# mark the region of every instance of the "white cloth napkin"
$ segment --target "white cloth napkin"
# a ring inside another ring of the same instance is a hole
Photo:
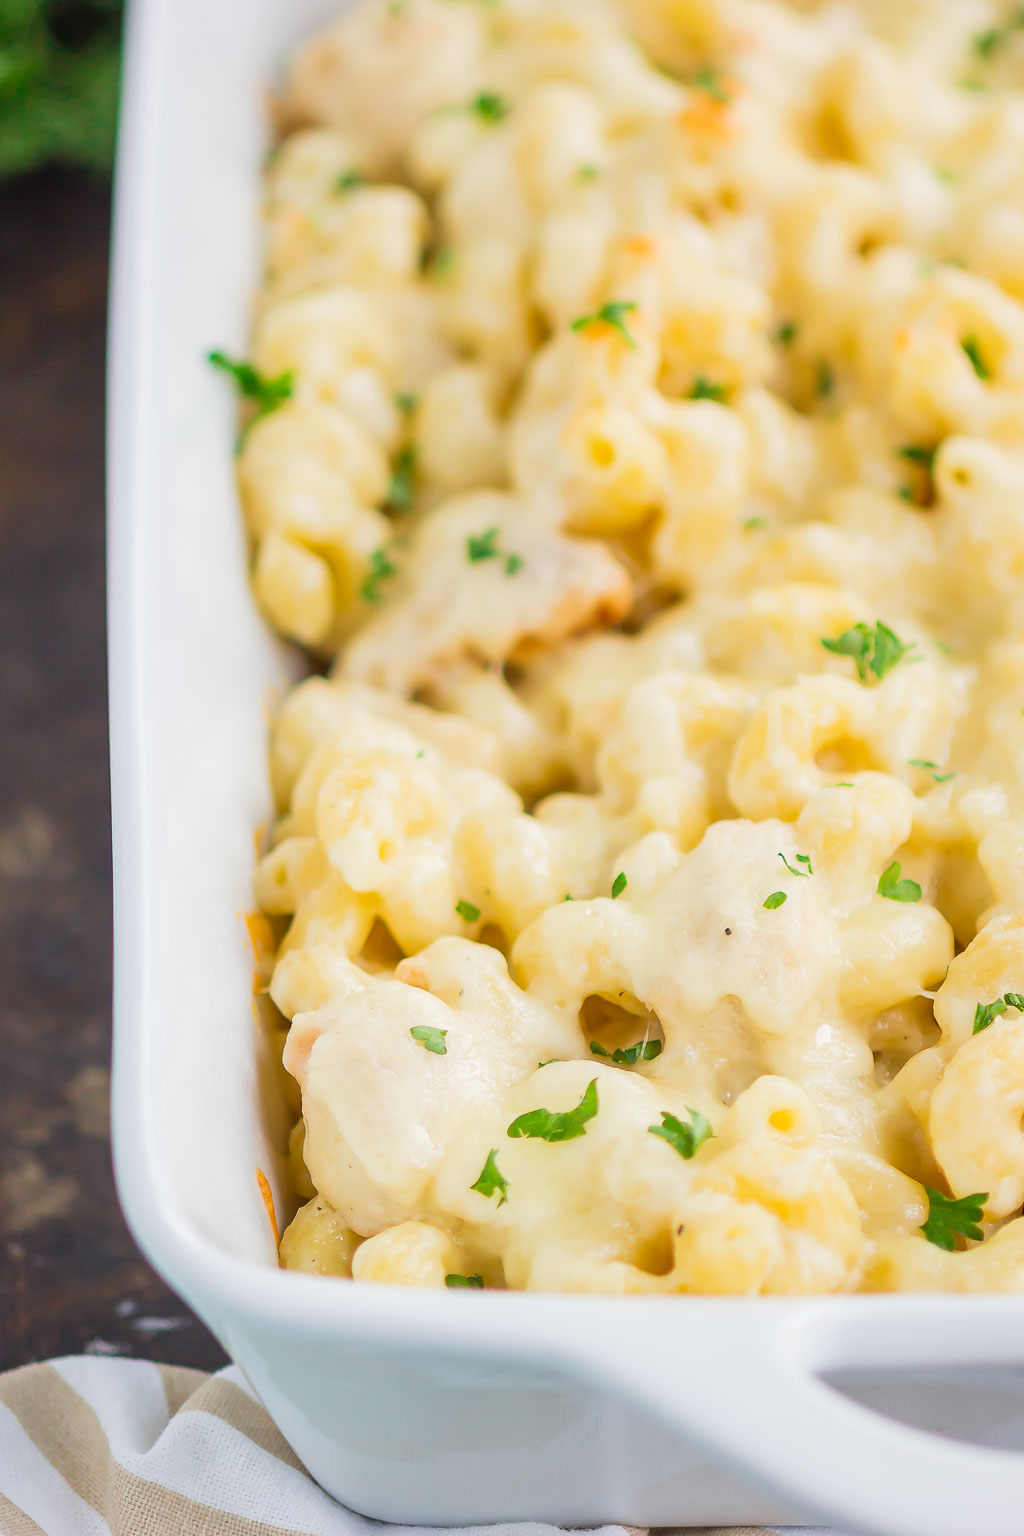
[[[0,1375],[0,1531],[5,1536],[192,1536],[367,1536],[388,1529],[337,1504],[310,1479],[235,1366],[214,1374],[126,1359],[70,1357]],[[460,1536],[560,1536],[559,1528],[538,1523],[459,1528]],[[702,1536],[772,1536],[767,1532],[745,1528],[719,1532],[705,1531]],[[593,1536],[637,1536],[620,1526],[604,1526]],[[803,1528],[802,1536],[838,1536],[832,1532]],[[397,1536],[417,1528],[392,1527]]]

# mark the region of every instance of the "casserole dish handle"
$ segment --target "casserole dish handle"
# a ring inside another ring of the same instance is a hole
[[[880,1536],[1020,1536],[1024,1509],[1024,1454],[978,1446],[905,1424],[858,1402],[821,1378],[827,1373],[920,1371],[1024,1364],[1024,1336],[994,1303],[991,1316],[961,1330],[950,1330],[949,1312],[932,1316],[931,1297],[916,1297],[914,1312],[900,1308],[885,1317],[865,1315],[840,1327],[815,1307],[808,1317],[789,1313],[771,1329],[755,1316],[712,1319],[684,1360],[674,1359],[667,1331],[631,1339],[629,1352],[601,1364],[632,1397],[693,1440],[700,1440],[744,1474],[816,1516]]]

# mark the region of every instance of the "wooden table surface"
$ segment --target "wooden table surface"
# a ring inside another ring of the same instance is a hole
[[[51,170],[0,190],[0,863],[0,1369],[71,1352],[126,1354],[209,1368],[224,1362],[217,1343],[143,1261],[126,1228],[114,1194],[108,1143],[111,940],[103,550],[103,372],[109,191],[85,176]]]

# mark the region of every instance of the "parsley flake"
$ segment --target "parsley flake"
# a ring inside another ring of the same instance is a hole
[[[731,392],[730,386],[714,382],[702,375],[698,375],[687,397],[692,400],[707,400],[723,404],[728,403]]]
[[[498,557],[497,541],[500,529],[496,526],[492,526],[481,535],[468,535],[466,542],[467,558],[474,563],[489,559]]]
[[[778,856],[788,871],[795,876],[806,877],[813,874],[813,868],[810,855],[795,854],[796,862],[807,866],[803,869],[795,868],[789,863],[784,854],[780,851]]]
[[[928,1241],[949,1252],[956,1251],[958,1236],[979,1242],[985,1235],[979,1224],[988,1193],[971,1194],[958,1199],[953,1199],[925,1185],[929,1203],[929,1214],[920,1229]]]
[[[1024,1014],[1024,994],[1007,992],[1001,997],[989,1003],[977,1003],[975,1012],[972,1033],[976,1035],[984,1030],[1009,1009],[1015,1009]]]
[[[467,922],[475,922],[479,920],[480,916],[480,909],[468,901],[461,898],[456,904],[455,909],[456,913]]]
[[[933,477],[934,465],[938,444],[908,444],[898,448],[897,452],[899,456],[918,471],[912,483],[900,487],[898,494],[906,500],[919,506],[926,507],[933,505],[936,499],[936,490]]]
[[[636,1065],[638,1061],[649,1061],[655,1059],[661,1054],[663,1048],[662,1041],[655,1039],[642,1040],[627,1048],[618,1048],[610,1052],[597,1041],[592,1040],[589,1047],[592,1054],[610,1060],[617,1065]]]
[[[937,450],[937,445],[908,444],[900,447],[898,451],[899,456],[910,462],[920,466],[931,472]]]
[[[745,533],[762,529],[766,527],[766,518],[759,516],[753,516],[745,519],[741,525],[741,530]]]
[[[995,53],[1005,40],[1005,34],[1002,28],[993,26],[975,35],[972,40],[972,49],[979,58],[988,59]]]
[[[668,1112],[661,1112],[662,1125],[648,1127],[648,1132],[667,1141],[681,1157],[687,1160],[692,1159],[703,1144],[715,1136],[710,1122],[702,1113],[686,1105],[691,1124],[687,1124]]]
[[[828,397],[833,393],[835,382],[834,370],[827,359],[822,358],[818,361],[815,374],[815,393],[821,400]]]
[[[457,1274],[446,1274],[445,1279],[446,1288],[484,1288],[484,1283],[482,1275],[478,1274],[469,1275]]]
[[[991,370],[982,352],[980,342],[977,336],[972,333],[961,338],[960,346],[968,358],[978,378],[984,382],[991,380],[992,376]]]
[[[417,456],[415,447],[407,446],[398,453],[393,466],[391,478],[385,500],[385,507],[397,514],[405,514],[411,509],[414,497],[414,480]]]
[[[879,681],[894,666],[915,649],[915,644],[904,644],[890,628],[878,620],[873,629],[863,621],[841,633],[838,637],[821,639],[821,645],[832,653],[851,657],[856,663],[859,680],[866,683],[872,673]]]
[[[492,1149],[488,1155],[480,1175],[470,1188],[488,1198],[497,1193],[499,1197],[498,1208],[507,1203],[509,1186],[499,1169],[496,1161],[497,1149]]]
[[[372,552],[370,559],[370,571],[361,583],[360,594],[365,601],[374,603],[381,602],[380,582],[395,575],[398,569],[382,546]]]
[[[933,780],[938,784],[944,783],[957,776],[955,771],[947,772],[938,771],[939,765],[930,760],[916,759],[908,760],[908,765],[929,772]]]
[[[415,410],[418,400],[417,394],[410,392],[399,392],[394,395],[394,403],[397,409],[404,415],[409,415]]]
[[[577,332],[593,325],[603,325],[616,329],[631,348],[636,349],[636,341],[629,330],[625,319],[626,315],[636,310],[637,306],[633,301],[613,300],[606,303],[593,313],[579,317],[572,322],[570,330]]]
[[[363,173],[355,169],[348,169],[337,176],[333,184],[335,192],[341,194],[355,189],[368,183],[368,177]]]
[[[581,164],[576,175],[578,180],[584,182],[595,180],[599,175],[599,167],[595,164],[591,163]]]
[[[774,910],[782,906],[787,901],[787,894],[782,891],[775,891],[768,896],[763,903],[763,907],[768,910]]]
[[[725,87],[717,70],[706,65],[697,69],[693,76],[692,83],[698,89],[706,93],[719,103],[726,104],[731,101],[731,96]]]
[[[916,903],[921,900],[922,888],[918,883],[908,878],[901,879],[901,864],[897,861],[893,861],[880,876],[877,887],[877,893],[884,898],[904,903]]]
[[[210,365],[230,375],[233,379],[239,394],[256,405],[255,420],[274,412],[292,396],[294,387],[294,370],[288,370],[272,378],[266,378],[247,361],[233,359],[221,350],[209,352],[207,359]]]
[[[1006,19],[1003,25],[990,27],[972,37],[972,51],[979,59],[987,62],[1005,45],[1010,41],[1012,32],[1024,28],[1024,6],[1018,6]]]
[[[432,281],[443,281],[452,275],[455,269],[457,261],[456,254],[453,248],[445,245],[425,248],[422,263],[423,269]]]
[[[521,1138],[525,1137],[544,1140],[548,1142],[562,1142],[575,1139],[585,1134],[586,1124],[595,1117],[598,1111],[598,1099],[597,1078],[590,1082],[579,1103],[573,1110],[566,1112],[553,1112],[541,1107],[516,1118],[508,1127],[507,1134],[510,1138]]]
[[[482,534],[469,535],[466,540],[466,554],[471,564],[489,560],[502,560],[506,577],[513,577],[522,569],[524,562],[523,556],[514,552],[504,552],[499,547],[498,542],[500,531],[496,525],[489,528]]]
[[[785,321],[778,326],[775,334],[775,338],[779,345],[785,348],[790,347],[798,336],[799,327],[795,321]]]
[[[469,110],[482,120],[489,123],[496,123],[502,120],[510,112],[510,107],[507,101],[497,93],[490,91],[485,91],[478,94],[469,104]]]
[[[611,889],[611,899],[617,899],[627,887],[627,877],[625,872],[620,871],[615,877]]]
[[[412,1038],[432,1054],[443,1055],[447,1054],[445,1042],[447,1031],[433,1026],[421,1025],[412,1027],[409,1032]]]

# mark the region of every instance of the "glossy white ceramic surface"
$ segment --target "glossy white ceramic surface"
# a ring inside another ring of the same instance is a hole
[[[264,768],[266,706],[288,678],[288,662],[254,611],[246,583],[246,547],[232,484],[233,402],[202,360],[210,346],[244,347],[247,309],[258,266],[258,208],[265,86],[286,46],[336,8],[336,0],[134,0],[131,17],[118,185],[112,347],[110,559],[110,632],[116,912],[115,1148],[120,1194],[135,1234],[153,1263],[200,1313],[244,1369],[309,1471],[338,1498],[374,1517],[412,1523],[464,1523],[516,1518],[668,1525],[767,1522],[817,1516],[891,1536],[1019,1536],[1024,1520],[1024,1457],[990,1447],[1024,1446],[1024,1338],[1024,1301],[998,1299],[848,1297],[806,1302],[677,1299],[660,1301],[404,1291],[278,1272],[254,1172],[273,1167],[250,994],[251,965],[240,916],[249,906],[254,831],[270,808]],[[898,1423],[822,1382],[823,1373],[920,1427]]]

